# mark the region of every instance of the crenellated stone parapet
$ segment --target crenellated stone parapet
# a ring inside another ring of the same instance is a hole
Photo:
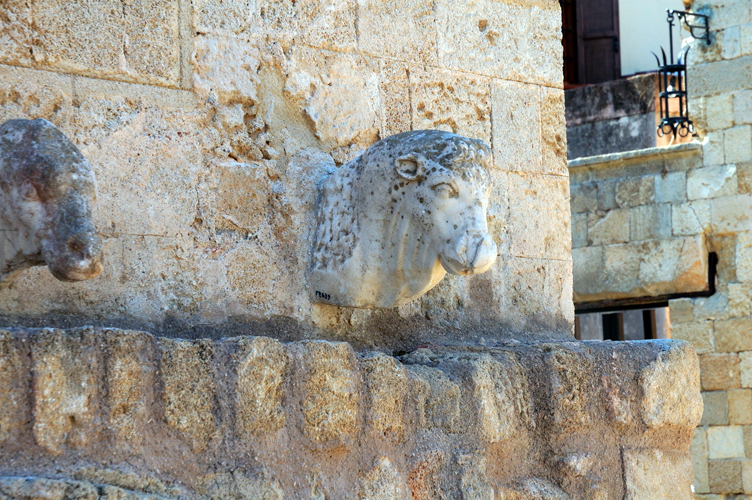
[[[348,343],[319,341],[284,343],[265,337],[234,337],[217,341],[167,339],[136,331],[85,328],[68,330],[0,329],[0,498],[310,498],[427,499],[692,498],[691,438],[702,414],[698,364],[693,348],[683,341],[522,343],[512,341],[492,347],[428,346],[395,358],[380,352],[355,352]]]

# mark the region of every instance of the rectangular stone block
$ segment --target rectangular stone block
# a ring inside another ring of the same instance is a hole
[[[593,212],[598,209],[598,201],[599,191],[598,184],[594,183],[583,183],[579,184],[570,184],[571,208],[571,213],[578,213]]]
[[[738,191],[741,194],[747,194],[752,193],[752,162],[741,162],[736,165],[737,167]]]
[[[686,323],[694,321],[693,303],[692,299],[686,298],[679,299],[674,299],[669,301],[670,315],[670,320],[672,325],[680,323]]]
[[[605,211],[614,209],[618,207],[615,197],[616,195],[616,185],[619,180],[613,180],[603,179],[595,184],[597,193],[597,209]]]
[[[645,240],[659,240],[671,237],[671,206],[668,204],[660,204],[658,205],[647,205],[631,208],[629,210],[630,241],[634,242]]]
[[[453,432],[459,423],[460,411],[460,388],[458,384],[449,379],[445,373],[439,369],[421,365],[407,365],[411,391],[418,416],[417,423],[418,427],[429,428],[433,427],[443,429],[448,432]]]
[[[68,448],[81,448],[96,440],[101,426],[99,382],[104,377],[98,332],[90,329],[71,330],[67,331],[46,329],[33,334],[31,350],[34,385],[34,416],[33,431],[36,443],[51,453],[60,455]]]
[[[22,376],[21,362],[18,351],[14,344],[13,334],[6,330],[0,330],[0,445],[12,437],[18,431],[23,418],[23,402],[25,385],[21,384]]]
[[[732,425],[745,425],[752,424],[752,389],[735,389],[728,391],[727,395],[729,408],[729,420]]]
[[[630,239],[629,211],[625,209],[616,209],[603,213],[597,212],[588,214],[588,244],[593,245],[610,245],[618,243],[627,243]]]
[[[707,132],[706,137],[702,144],[703,146],[703,165],[707,167],[721,165],[725,163],[725,159],[723,135],[723,131]]]
[[[559,176],[509,173],[508,178],[509,217],[508,228],[510,239],[510,248],[512,256],[569,260],[571,245],[569,205],[569,186],[566,178]],[[544,218],[540,214],[547,214]]]
[[[436,14],[433,4],[421,1],[375,0],[359,0],[358,5],[358,37],[360,50],[370,55],[432,66],[437,66],[438,60],[436,21]]]
[[[752,283],[746,283],[740,284],[738,283],[731,283],[728,287],[728,317],[742,317],[752,315]]]
[[[711,214],[711,223],[714,231],[718,233],[729,232],[739,232],[752,230],[752,223],[750,219],[752,216],[752,197],[746,193],[745,195],[727,196],[710,200]]]
[[[493,145],[495,163],[498,168],[515,172],[528,172],[543,173],[541,150],[541,106],[539,86],[501,80],[493,80],[492,85]],[[546,124],[546,128],[552,125]]]
[[[672,338],[686,340],[694,346],[698,353],[706,353],[714,351],[714,325],[712,321],[704,321],[700,320],[695,322],[674,324],[671,325]]]
[[[572,214],[572,248],[578,248],[586,246],[588,245],[587,236],[587,225],[588,213]]]
[[[749,89],[749,76],[752,72],[752,56],[744,56],[731,60],[719,61],[693,65],[689,71],[689,76],[692,80],[693,95],[697,97],[708,96]],[[718,75],[724,75],[724,78],[718,78]],[[727,9],[718,9],[719,12]]]
[[[655,203],[670,203],[674,204],[686,202],[687,198],[687,176],[686,172],[669,172],[654,176],[655,182]]]
[[[141,446],[146,435],[147,423],[151,420],[150,408],[154,402],[153,390],[156,385],[156,365],[151,356],[156,347],[153,336],[142,332],[113,330],[105,332],[105,340],[107,347],[107,355],[106,359],[108,400],[110,412],[109,422],[118,439],[135,447]]]
[[[215,389],[212,364],[214,356],[214,346],[209,339],[193,341],[166,339],[160,339],[162,351],[161,368],[163,387],[163,399],[166,423],[174,429],[182,433],[196,452],[203,451],[215,432],[215,422],[213,412]]]
[[[490,79],[478,75],[462,73],[427,67],[410,67],[412,129],[438,129],[480,139],[490,145],[492,144],[491,123],[492,104],[491,102]]]
[[[709,459],[743,458],[745,455],[743,430],[741,426],[717,426],[707,429],[708,453]]]
[[[561,12],[556,4],[537,4],[534,8],[525,3],[468,3],[439,0],[436,5],[439,42],[439,63],[445,67],[463,71],[478,73],[493,77],[558,87],[562,87],[562,74],[558,62],[561,58],[562,48],[560,40]],[[509,25],[508,19],[515,19],[514,27]],[[536,33],[536,37],[530,37],[528,33]]]
[[[706,118],[708,130],[716,130],[728,128],[732,126],[734,121],[733,100],[731,94],[723,94],[721,95],[708,97],[706,100]]]
[[[700,425],[704,426],[709,425],[728,425],[729,421],[729,416],[727,396],[727,391],[715,391],[711,392],[702,392],[704,410],[702,419]]]
[[[710,202],[707,200],[699,200],[689,203],[683,203],[679,205],[671,205],[671,233],[675,236],[688,236],[702,233],[706,227],[710,227]]]
[[[720,320],[715,322],[715,344],[717,352],[729,352],[752,351],[752,335],[748,335],[752,328],[752,318],[735,318],[727,320]]]
[[[744,493],[752,493],[752,460],[745,460],[742,464],[742,477],[743,489]]]
[[[575,300],[580,301],[579,296],[599,293],[603,290],[606,278],[604,271],[604,247],[600,246],[590,247],[574,248],[572,251],[574,290]]]
[[[235,398],[239,436],[252,435],[272,434],[285,426],[286,416],[282,404],[284,393],[283,386],[289,363],[285,346],[276,340],[264,337],[239,337],[237,341],[238,350],[233,356],[237,376]]]
[[[752,352],[748,351],[739,353],[740,363],[741,385],[746,388],[752,388]]]
[[[126,81],[137,81],[159,85],[176,86],[179,82],[180,67],[179,26],[178,20],[179,4],[178,0],[154,2],[139,0],[124,5],[113,0],[97,2],[61,2],[54,0],[42,0],[34,5],[33,29],[34,35],[33,56],[36,64],[71,73],[108,77]]]
[[[303,360],[305,368],[304,380],[305,394],[302,407],[303,415],[303,431],[314,447],[335,448],[339,446],[350,447],[359,428],[359,396],[361,379],[354,353],[349,344],[342,342],[310,341],[303,343]]]
[[[411,130],[410,88],[407,64],[397,61],[379,60],[380,72],[380,82],[379,87],[383,112],[381,131],[381,138]]]
[[[708,452],[706,432],[703,428],[696,428],[693,437],[690,450],[692,458],[694,477],[694,493],[709,493],[708,472],[707,464],[708,460]]]
[[[687,195],[690,200],[705,199],[723,196],[737,195],[737,186],[736,165],[720,165],[718,166],[707,167],[690,170],[687,174]]]
[[[737,354],[725,354],[708,353],[700,355],[700,363],[702,378],[702,386],[703,390],[711,391],[716,390],[726,390],[739,388],[741,384],[739,365],[739,358]]]
[[[615,187],[615,201],[620,208],[630,208],[653,203],[655,200],[655,176],[641,176],[639,177],[628,178],[617,181]]]
[[[708,463],[708,468],[709,486],[712,493],[726,494],[741,493],[743,490],[741,470],[742,460],[727,459],[725,460],[710,460]]]
[[[744,90],[733,94],[733,121],[738,125],[752,123],[752,90]],[[747,27],[752,36],[752,24]]]
[[[405,367],[393,358],[380,353],[368,354],[362,359],[361,364],[367,389],[368,407],[367,418],[370,430],[378,435],[380,439],[389,438],[397,442],[403,442],[405,438],[406,428],[405,414],[407,401],[409,394],[409,377]]]
[[[540,87],[541,95],[541,138],[542,172],[554,175],[567,175],[568,171],[566,159],[567,149],[567,140],[564,107],[564,94],[563,90],[546,87]]]
[[[694,496],[692,490],[693,479],[692,474],[692,465],[689,453],[681,453],[664,451],[656,449],[624,449],[622,453],[623,461],[625,487],[626,491],[624,500],[639,500],[651,498],[669,498],[679,500],[693,500]]]
[[[725,161],[729,163],[745,162],[752,160],[752,126],[748,125],[734,127],[724,131],[724,141]]]

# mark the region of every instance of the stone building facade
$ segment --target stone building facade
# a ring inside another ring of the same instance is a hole
[[[68,2],[41,0],[5,3],[0,14],[0,118],[47,118],[77,144],[94,169],[99,191],[93,217],[104,243],[102,275],[81,283],[58,283],[42,266],[27,271],[0,295],[0,498],[93,498],[540,499],[691,498],[690,442],[701,415],[698,361],[687,342],[574,343],[570,218],[558,3],[547,0],[395,2],[385,1],[263,1]],[[494,152],[488,224],[499,254],[491,271],[472,277],[447,277],[428,294],[396,309],[364,310],[313,303],[307,286],[319,186],[323,178],[380,138],[405,130],[439,128],[486,141]]]
[[[699,139],[694,143],[579,159],[570,162],[575,305],[582,311],[589,307],[668,303],[672,338],[689,340],[699,352],[705,411],[692,443],[696,498],[719,500],[752,493],[752,352],[751,292],[752,220],[752,72],[752,7],[749,2],[694,1],[692,10],[710,15],[711,46],[695,41],[689,54],[687,79],[690,96],[690,116],[697,126]]]

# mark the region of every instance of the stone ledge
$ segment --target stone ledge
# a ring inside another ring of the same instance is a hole
[[[354,491],[371,498],[425,498],[441,490],[447,498],[526,498],[544,491],[549,499],[599,492],[600,498],[618,498],[628,491],[636,498],[659,479],[653,474],[692,479],[683,460],[666,462],[663,467],[640,469],[639,478],[625,484],[623,478],[635,477],[632,465],[622,462],[623,450],[650,449],[651,457],[686,453],[702,412],[698,363],[693,348],[683,341],[522,343],[511,340],[497,347],[433,347],[420,349],[396,359],[379,352],[356,353],[347,343],[319,341],[285,343],[262,337],[234,337],[217,341],[160,339],[144,332],[86,328],[70,330],[0,329],[0,434],[1,492],[45,487],[65,493],[71,488],[100,493],[111,487],[170,497],[172,489],[150,490],[137,484],[154,484],[157,478],[140,482],[122,477],[147,473],[187,491],[185,498],[230,498],[249,491],[264,490],[264,498],[282,498],[316,490],[328,496],[353,498]],[[124,470],[112,475],[80,475],[80,470],[93,462]],[[689,498],[689,479],[676,483],[677,498]],[[38,478],[20,480],[32,470]],[[514,463],[513,472],[502,464]]]
[[[698,142],[690,142],[664,147],[656,147],[631,151],[578,158],[567,162],[571,174],[573,170],[576,172],[580,169],[586,167],[607,168],[613,166],[620,166],[627,162],[647,162],[659,159],[661,160],[677,156],[693,154],[702,154],[702,145]]]

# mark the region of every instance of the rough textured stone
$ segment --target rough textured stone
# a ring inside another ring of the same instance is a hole
[[[709,353],[700,355],[700,366],[702,374],[702,386],[703,390],[726,390],[740,387],[739,357],[735,354],[722,354]]]
[[[21,387],[19,387],[17,378],[20,370],[18,354],[13,342],[12,334],[5,330],[0,330],[0,444],[10,438],[12,433],[16,432],[17,427],[20,422]]]
[[[716,493],[741,493],[743,490],[741,470],[742,461],[733,460],[710,460],[708,463],[708,471],[710,491]]]
[[[256,46],[249,43],[244,43],[235,38],[223,37],[216,38],[196,37],[192,61],[194,70],[193,77],[193,87],[195,92],[205,100],[212,95],[221,104],[228,105],[235,104],[254,105],[258,100],[260,55]],[[226,63],[233,60],[233,64]]]
[[[615,189],[615,201],[620,208],[630,208],[655,202],[655,182],[652,176],[643,177],[629,178],[616,182]]]
[[[715,322],[715,346],[717,351],[729,353],[752,350],[752,339],[748,334],[752,325],[752,319],[746,318],[735,318],[732,319]],[[735,358],[735,354],[730,356],[729,361]],[[718,358],[719,360],[726,358]]]
[[[494,500],[495,496],[493,488],[489,485],[486,473],[487,466],[485,456],[478,453],[460,455],[457,459],[461,471],[460,482],[460,489],[463,499],[472,500]]]
[[[748,389],[736,389],[728,391],[729,419],[730,423],[738,425],[752,424],[752,390]]]
[[[532,7],[522,3],[504,3],[490,4],[483,2],[463,4],[441,0],[437,4],[437,28],[439,35],[439,60],[445,67],[470,72],[475,72],[501,78],[561,87],[561,70],[543,54],[560,55],[562,49],[560,45],[560,10],[548,4],[537,4]],[[519,54],[514,64],[509,64],[508,59],[512,53]],[[515,19],[515,23],[509,24],[508,19]]]
[[[714,325],[712,321],[706,321],[701,320],[689,323],[684,323],[672,325],[672,338],[689,341],[698,353],[703,353],[712,352],[714,348]]]
[[[284,346],[277,341],[263,337],[240,337],[238,341],[238,350],[236,354],[237,389],[235,402],[238,414],[238,429],[243,434],[271,434],[283,427],[286,421],[286,416],[282,407],[282,399],[284,395],[283,384],[288,368],[288,357]]]
[[[490,80],[480,76],[425,67],[417,67],[410,70],[412,114],[412,129],[438,129],[480,139],[491,145],[491,114],[492,110]]]
[[[360,375],[352,348],[347,343],[332,343],[321,341],[304,342],[304,362],[306,367],[305,382],[305,397],[303,402],[304,432],[314,445],[325,445],[335,447],[339,445],[350,446],[359,426],[360,403],[359,399]]]
[[[646,205],[629,209],[629,213],[630,241],[639,241],[651,239],[658,240],[671,237],[671,207],[667,204],[660,204],[658,205]]]
[[[667,349],[659,355],[657,359],[641,372],[640,383],[643,393],[641,412],[643,422],[649,427],[656,427],[664,425],[682,425],[688,427],[695,427],[702,417],[703,405],[699,392],[700,386],[700,370],[694,350],[688,342],[666,344]],[[681,388],[676,387],[679,383]]]
[[[694,498],[692,490],[692,468],[689,453],[667,452],[655,449],[625,450],[623,452],[624,472],[626,491],[625,499],[634,500],[646,498],[665,498],[690,500]],[[672,469],[670,475],[665,474],[667,465]]]
[[[492,85],[493,127],[494,141],[494,158],[496,167],[515,172],[546,172],[542,165],[541,146],[541,103],[539,86],[499,80],[495,80]],[[546,128],[551,124],[546,123]]]
[[[451,432],[457,423],[460,415],[460,389],[458,385],[447,377],[445,373],[438,369],[420,365],[407,365],[411,389],[417,413],[417,424],[422,427],[439,427]]]
[[[80,448],[95,440],[100,431],[101,419],[99,404],[99,384],[102,374],[102,363],[96,332],[87,329],[67,331],[49,329],[38,333],[34,337],[31,349],[34,384],[34,437],[38,445],[55,454],[62,454],[67,447]]]
[[[727,425],[729,422],[729,416],[727,394],[725,391],[715,391],[711,392],[702,392],[704,410],[701,425]]]
[[[421,2],[409,2],[364,0],[358,3],[358,25],[359,43],[361,50],[372,55],[433,66],[437,65],[438,55],[435,11],[432,4]],[[397,39],[401,39],[400,43],[393,43]]]
[[[737,194],[737,173],[735,165],[723,165],[690,170],[687,175],[687,195],[689,200],[706,199]]]
[[[146,425],[151,416],[149,408],[153,401],[153,388],[156,382],[154,361],[150,358],[155,346],[151,336],[142,332],[122,331],[113,331],[106,335],[107,355],[106,359],[107,373],[107,387],[110,412],[109,421],[119,439],[129,444],[137,446],[141,445],[145,437]]]
[[[388,457],[381,456],[377,459],[373,468],[361,478],[361,487],[358,498],[370,500],[405,500],[413,497],[409,493],[405,479],[394,466]]]
[[[694,475],[694,493],[705,493],[709,492],[708,475],[708,449],[706,431],[701,428],[697,428],[694,435],[691,446],[691,451]]]
[[[285,498],[284,492],[279,482],[265,474],[246,474],[241,471],[236,471],[231,473],[219,473],[209,474],[201,478],[202,488],[205,498],[213,500],[217,499],[232,498],[255,500],[281,500]]]
[[[472,376],[474,388],[474,398],[477,403],[480,432],[485,441],[493,443],[505,440],[521,432],[525,432],[527,427],[530,423],[530,403],[528,399],[529,389],[526,377],[521,367],[513,355],[509,354],[495,359],[490,356],[482,356],[471,363],[475,369]]]
[[[164,388],[163,399],[165,407],[165,419],[168,425],[180,432],[187,438],[195,451],[202,451],[207,445],[215,430],[213,411],[215,388],[212,370],[213,344],[209,341],[203,340],[192,342],[180,340],[161,339],[162,351],[161,371]]]
[[[741,426],[719,426],[709,428],[707,432],[708,448],[709,458],[714,459],[737,458],[744,457],[744,449],[743,430]]]
[[[405,415],[409,384],[407,372],[404,367],[393,358],[380,353],[376,353],[365,357],[361,362],[365,383],[368,390],[369,397],[367,417],[371,430],[381,436],[389,436],[399,442],[403,441],[406,436]]]
[[[603,214],[595,213],[588,215],[588,245],[606,245],[618,243],[624,243],[629,241],[630,224],[629,223],[629,211],[621,209],[609,211]]]
[[[741,386],[747,388],[752,387],[752,352],[747,351],[739,353],[740,366]]]

